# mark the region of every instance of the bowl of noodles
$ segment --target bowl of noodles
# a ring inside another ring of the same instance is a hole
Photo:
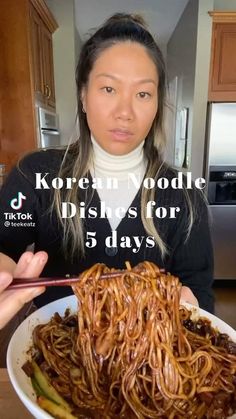
[[[52,302],[33,313],[18,327],[9,344],[7,355],[7,367],[11,382],[20,399],[29,411],[38,419],[48,419],[54,417],[68,419],[79,418],[83,419],[140,418],[184,418],[199,419],[236,417],[236,331],[224,322],[210,313],[187,304],[179,304],[181,285],[178,278],[160,271],[153,263],[145,262],[127,270],[119,277],[100,279],[102,274],[111,271],[104,264],[97,264],[82,275],[79,283],[74,288],[74,295]]]

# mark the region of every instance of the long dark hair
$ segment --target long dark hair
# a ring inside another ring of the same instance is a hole
[[[87,175],[91,166],[92,152],[92,147],[89,128],[81,99],[82,91],[87,85],[90,73],[96,60],[104,50],[117,43],[129,41],[137,43],[143,46],[156,66],[159,81],[158,86],[158,110],[144,144],[144,152],[148,163],[147,166],[146,176],[156,178],[163,163],[162,155],[165,144],[165,138],[163,132],[163,121],[165,94],[166,74],[164,60],[162,54],[153,37],[148,30],[144,21],[139,15],[117,13],[109,18],[84,44],[81,51],[76,73],[77,96],[78,106],[78,115],[80,130],[80,136],[79,140],[69,146],[65,154],[59,173],[60,177],[74,177],[78,179]],[[64,238],[65,250],[70,239],[70,250],[72,254],[76,253],[85,254],[83,234],[83,226],[79,214],[75,217],[63,220]],[[154,199],[155,188],[150,190],[143,187],[141,201],[141,215],[143,224],[147,233],[152,235],[160,249],[163,256],[166,252],[166,248],[165,244],[158,233],[151,218],[147,220],[145,216],[145,208],[148,201]],[[79,201],[78,192],[75,188],[68,191],[56,190],[53,204],[57,211],[60,220],[60,209],[63,195],[64,200],[74,203],[78,205]]]

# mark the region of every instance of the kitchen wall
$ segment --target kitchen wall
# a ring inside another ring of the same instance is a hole
[[[214,0],[190,0],[186,7],[182,16],[171,37],[167,46],[167,64],[170,81],[176,76],[178,80],[177,99],[177,124],[176,128],[177,136],[177,141],[179,135],[178,131],[179,127],[180,109],[183,107],[189,107],[188,146],[187,151],[189,167],[193,174],[194,178],[202,175],[203,167],[203,160],[205,136],[205,128],[208,86],[211,40],[211,19],[208,14],[208,10],[213,10],[214,6]]]
[[[178,142],[179,134],[179,112],[182,106],[189,107],[188,153],[189,167],[195,178],[203,175],[203,162],[205,138],[206,113],[207,107],[209,74],[211,46],[212,19],[208,16],[208,11],[215,10],[236,10],[236,0],[190,0],[167,45],[167,64],[170,82],[177,78],[177,110],[175,130]],[[168,154],[170,162],[174,160],[175,136],[170,132]]]
[[[235,11],[236,9],[236,0],[214,0],[214,8],[215,10],[219,10],[224,11],[222,10],[228,11],[226,10]]]
[[[236,10],[236,0],[199,0],[198,19],[197,47],[196,54],[195,82],[194,86],[193,109],[192,143],[191,152],[191,170],[194,177],[201,176],[203,173],[203,160],[205,144],[205,136],[206,116],[208,96],[209,68],[210,69],[211,42],[212,28],[212,18],[209,18],[208,11],[217,10]]]
[[[56,102],[57,111],[59,115],[61,134],[61,144],[67,144],[70,138],[77,135],[75,131],[76,127],[75,121],[76,115],[76,95],[75,74],[76,62],[79,55],[80,47],[81,44],[79,36],[76,32],[74,20],[74,0],[46,0],[46,2],[58,23],[59,27],[53,35],[54,74],[55,78]]]
[[[192,135],[193,98],[194,91],[195,65],[197,37],[198,11],[198,3],[194,0],[190,0],[185,9],[167,45],[167,63],[168,77],[170,84],[170,88],[172,91],[170,95],[170,101],[174,100],[177,103],[171,103],[173,106],[172,111],[173,119],[176,119],[175,133],[172,131],[168,137],[168,160],[172,163],[179,163],[183,162],[185,145],[185,141],[180,140],[180,109],[186,106],[189,110],[188,133],[188,150],[187,152],[189,164],[190,164],[190,159]],[[172,83],[176,84],[174,87]]]
[[[210,65],[211,45],[212,23],[212,19],[207,12],[213,10],[214,6],[214,0],[199,0],[198,19],[197,45],[196,56],[195,78],[193,104],[193,117],[192,136],[191,159],[191,169],[194,178],[203,175],[203,169],[204,171],[203,163],[205,147],[205,132],[207,108],[209,75]]]

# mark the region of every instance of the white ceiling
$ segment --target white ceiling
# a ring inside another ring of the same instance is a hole
[[[97,27],[103,23],[106,18],[117,12],[134,12],[142,14],[149,26],[150,31],[157,39],[159,45],[165,47],[179,20],[189,0],[75,0],[75,8],[76,26],[82,40],[84,40],[89,31]]]

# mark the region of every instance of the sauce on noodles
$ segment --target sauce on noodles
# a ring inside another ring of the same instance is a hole
[[[223,419],[233,414],[236,410],[236,361],[235,346],[226,335],[221,335],[212,328],[207,320],[192,321],[188,310],[179,304],[181,285],[177,277],[162,272],[152,263],[144,262],[131,269],[128,264],[129,272],[118,278],[99,280],[102,273],[114,271],[101,264],[97,264],[83,274],[81,281],[73,288],[79,302],[78,315],[72,315],[67,311],[63,319],[57,313],[47,324],[37,326],[34,331],[34,343],[41,369],[46,372],[55,388],[73,407],[73,414],[79,418],[169,418],[216,418]]]

